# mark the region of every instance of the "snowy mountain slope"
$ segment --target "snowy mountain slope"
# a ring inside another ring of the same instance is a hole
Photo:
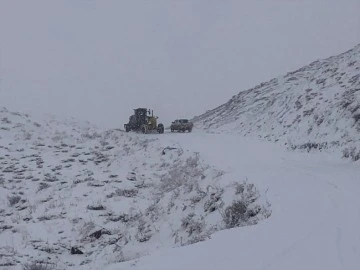
[[[240,135],[208,134],[194,132],[192,134],[165,134],[160,140],[169,142],[177,141],[185,147],[190,147],[200,152],[205,161],[225,171],[223,182],[246,177],[261,190],[267,190],[266,196],[271,203],[272,215],[266,220],[254,226],[236,228],[215,233],[210,240],[177,249],[158,250],[147,256],[128,262],[109,266],[105,270],[165,270],[169,269],[210,270],[224,269],[231,270],[243,269],[252,270],[278,270],[299,269],[316,270],[320,269],[335,270],[345,269],[350,270],[359,269],[360,261],[360,200],[358,193],[360,186],[359,167],[335,155],[323,152],[302,153],[284,150],[280,145],[249,138],[244,138]]]
[[[100,131],[89,125],[81,125],[75,122],[35,121],[29,116],[1,109],[0,117],[0,269],[22,269],[22,265],[36,261],[46,263],[58,269],[100,269],[108,264],[138,258],[157,249],[187,245],[208,239],[214,232],[235,226],[253,225],[270,216],[271,210],[266,198],[264,190],[260,190],[244,177],[228,179],[224,171],[204,162],[200,154],[176,141],[168,140],[168,136],[129,134],[118,131]]]
[[[166,133],[161,135],[125,133],[116,130],[100,131],[88,125],[55,121],[47,122],[35,121],[29,116],[0,110],[0,252],[0,269],[22,269],[23,264],[42,261],[52,269],[105,269],[109,270],[128,269],[195,269],[286,269],[357,269],[360,264],[360,200],[358,194],[360,179],[357,167],[334,154],[324,153],[302,153],[284,150],[282,146],[234,134],[210,134],[199,131],[183,134]],[[71,255],[71,248],[75,253],[81,250],[84,254]],[[242,227],[226,230],[235,224]]]
[[[228,102],[195,118],[196,126],[214,132],[234,132],[244,135],[249,135],[273,141],[279,141],[293,148],[334,148],[341,149],[350,148],[345,154],[355,159],[360,158],[360,76],[360,44],[347,52],[324,60],[316,61],[298,70],[279,77],[233,96]]]

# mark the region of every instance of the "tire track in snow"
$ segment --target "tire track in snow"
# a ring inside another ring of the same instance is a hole
[[[348,213],[352,213],[351,208],[358,212],[358,217],[360,217],[360,212],[358,208],[355,210],[354,208],[357,204],[355,200],[352,198],[352,194],[348,191],[341,188],[337,185],[331,181],[327,181],[329,185],[333,188],[334,194],[329,194],[329,198],[334,208],[338,213],[342,213],[340,218],[338,215],[334,223],[336,224],[335,241],[339,261],[344,269],[351,269],[346,266],[350,260],[350,253],[344,252],[343,248],[350,248],[350,246],[347,247],[344,243],[348,242],[344,238],[344,228],[350,224],[356,223],[360,224],[359,219],[354,221],[354,216]],[[356,246],[352,246],[352,253],[353,258],[358,256]],[[350,236],[351,240],[354,237]]]
[[[345,268],[344,261],[340,245],[341,244],[342,236],[342,231],[340,227],[336,227],[336,245],[338,253],[339,258],[339,262],[340,261],[342,266]]]
[[[298,246],[310,238],[317,232],[322,229],[324,225],[328,220],[328,216],[332,215],[331,214],[330,212],[323,220],[316,225],[307,233],[302,237],[301,237],[296,241],[291,244],[276,255],[271,258],[269,262],[260,268],[258,269],[261,270],[266,270],[270,267],[277,263],[277,262],[281,260],[281,258],[289,254],[294,251],[295,251],[296,247]]]

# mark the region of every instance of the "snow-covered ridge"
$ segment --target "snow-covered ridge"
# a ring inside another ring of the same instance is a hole
[[[157,135],[127,134],[117,130],[101,131],[87,124],[81,125],[75,122],[43,121],[34,121],[30,116],[1,109],[0,114],[0,266],[9,269],[22,269],[23,265],[38,261],[47,263],[57,269],[100,269],[107,264],[134,259],[147,254],[157,248],[182,246],[205,240],[214,232],[236,226],[253,225],[270,215],[269,204],[254,185],[241,179],[223,180],[225,172],[205,163],[200,155],[175,143],[170,145],[161,141]]]
[[[254,136],[272,141],[279,141],[288,145],[293,148],[334,148],[344,150],[345,155],[349,155],[354,159],[360,158],[360,63],[360,44],[343,54],[314,62],[309,65],[287,74],[276,78],[233,96],[228,102],[214,109],[194,118],[196,126],[211,131],[237,133]]]

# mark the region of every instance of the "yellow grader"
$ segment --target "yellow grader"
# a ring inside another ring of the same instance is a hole
[[[154,133],[156,132],[161,134],[164,133],[164,125],[160,123],[158,125],[157,122],[158,117],[154,116],[152,110],[144,108],[136,108],[138,109],[134,109],[134,114],[130,116],[129,121],[128,123],[124,125],[125,131],[127,132],[132,131],[141,132],[145,134],[150,133]]]

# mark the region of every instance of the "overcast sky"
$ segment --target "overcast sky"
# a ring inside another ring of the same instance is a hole
[[[224,0],[151,0],[145,1],[127,0],[0,0],[0,106],[6,106],[9,110],[38,114],[52,113],[61,116],[73,116],[80,119],[89,120],[100,126],[112,128],[122,127],[135,107],[151,107],[166,125],[175,118],[191,117],[222,104],[240,91],[319,59],[342,53],[360,43],[360,0],[268,0],[264,1]]]

